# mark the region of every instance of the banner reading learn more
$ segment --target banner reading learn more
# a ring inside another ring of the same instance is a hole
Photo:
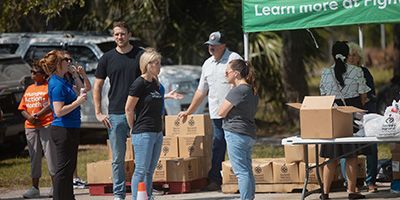
[[[318,27],[376,23],[389,23],[400,22],[400,0],[243,0],[242,6],[243,20],[243,28],[244,32],[253,32],[296,29],[301,29]]]

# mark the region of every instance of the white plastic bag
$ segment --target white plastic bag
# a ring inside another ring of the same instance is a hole
[[[376,137],[381,131],[383,123],[383,116],[378,114],[370,113],[372,114],[367,114],[363,116],[363,126],[366,138],[367,137]]]
[[[384,116],[383,121],[381,132],[376,136],[378,137],[399,137],[400,135],[400,114],[392,112]]]

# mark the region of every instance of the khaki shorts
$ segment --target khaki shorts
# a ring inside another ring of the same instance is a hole
[[[55,173],[55,146],[53,142],[50,138],[51,134],[50,133],[50,126],[46,127],[31,129],[25,129],[25,130],[30,158],[31,170],[31,178],[40,178],[41,176],[42,159],[43,155],[46,157],[49,173],[52,177]]]

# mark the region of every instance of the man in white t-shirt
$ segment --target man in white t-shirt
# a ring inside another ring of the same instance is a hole
[[[188,109],[179,113],[178,115],[185,123],[187,116],[195,112],[206,96],[208,95],[209,110],[213,126],[213,136],[212,159],[212,165],[208,175],[209,180],[209,184],[205,189],[210,191],[219,190],[222,183],[221,171],[222,167],[222,162],[224,161],[226,149],[226,142],[224,136],[224,132],[222,128],[222,119],[218,114],[218,110],[224,99],[231,87],[226,80],[225,75],[225,69],[230,61],[236,59],[243,59],[240,55],[227,49],[224,36],[221,32],[217,31],[210,34],[209,39],[204,44],[208,45],[208,50],[211,56],[206,60],[202,66],[202,73],[197,90]]]

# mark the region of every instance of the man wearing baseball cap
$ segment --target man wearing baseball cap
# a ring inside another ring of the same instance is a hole
[[[224,132],[222,128],[222,118],[218,115],[218,111],[227,94],[231,87],[225,79],[225,70],[231,60],[242,59],[240,55],[227,49],[224,35],[218,31],[210,34],[208,40],[203,44],[208,45],[208,50],[211,56],[206,60],[202,66],[202,73],[197,90],[188,109],[179,113],[178,115],[185,123],[187,116],[195,112],[206,96],[208,95],[208,99],[210,116],[212,120],[213,130],[212,164],[211,168],[208,175],[209,181],[209,185],[204,189],[211,191],[216,190],[220,190],[222,182],[221,172],[222,166],[222,162],[224,161],[226,149],[226,142],[224,136]]]

